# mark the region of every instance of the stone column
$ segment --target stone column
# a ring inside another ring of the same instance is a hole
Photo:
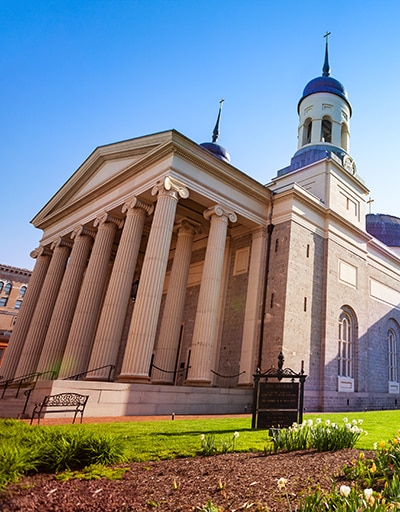
[[[139,284],[135,305],[131,321],[125,353],[119,380],[124,381],[149,381],[149,372],[156,332],[164,282],[168,259],[176,210],[179,197],[187,198],[189,193],[186,187],[173,178],[167,177],[155,186],[152,191],[153,195],[158,194],[157,202],[150,232]]]
[[[80,289],[88,260],[90,249],[96,232],[81,226],[73,231],[71,237],[74,241],[67,267],[60,288],[55,305],[39,362],[38,367],[39,372],[55,371],[58,374],[63,356]]]
[[[112,248],[117,228],[122,227],[122,220],[114,217],[106,212],[95,220],[94,227],[99,226],[83,281],[71,326],[58,378],[63,378],[87,371],[91,351],[107,277],[108,267],[111,256]]]
[[[249,271],[244,321],[241,352],[239,385],[253,385],[253,375],[256,370],[256,365],[257,349],[259,342],[259,336],[262,308],[265,267],[267,236],[267,230],[263,227],[254,232],[253,231]]]
[[[60,238],[50,246],[53,253],[34,314],[31,323],[20,358],[17,369],[18,375],[24,375],[36,372],[51,317],[65,270],[72,244],[70,240]]]
[[[174,380],[174,373],[179,345],[179,340],[187,288],[187,282],[189,273],[192,251],[192,247],[194,235],[201,232],[201,225],[185,218],[177,224],[175,228],[178,232],[178,236],[173,263],[170,275],[162,321],[158,338],[158,345],[155,353],[154,362],[155,367],[152,372],[152,382],[155,383],[173,384]],[[166,370],[163,372],[157,369],[157,367]]]
[[[236,222],[237,218],[234,212],[217,205],[208,209],[204,213],[204,217],[211,222],[198,301],[192,341],[190,364],[186,384],[209,385],[211,382],[211,371],[213,363],[213,351],[218,325],[218,307],[223,268],[224,254],[227,233],[228,221]]]
[[[124,325],[128,303],[132,286],[132,282],[136,266],[146,215],[151,214],[153,210],[153,206],[146,204],[135,197],[131,202],[125,204],[122,211],[127,212],[124,226],[118,248],[106,294],[94,342],[89,368],[99,368],[103,366],[116,364],[120,342]],[[109,375],[109,368],[104,368],[87,376],[91,380],[107,380]]]
[[[37,259],[31,276],[29,282],[26,293],[13,330],[1,367],[1,373],[4,379],[10,379],[22,376],[16,374],[17,367],[19,362],[26,338],[42,287],[50,262],[52,253],[47,248],[41,247],[31,252],[30,256]]]

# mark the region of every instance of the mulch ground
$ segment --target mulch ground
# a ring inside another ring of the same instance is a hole
[[[285,512],[289,510],[287,498],[291,501],[291,509],[295,510],[302,496],[310,493],[318,487],[329,492],[335,479],[337,485],[350,484],[343,478],[343,466],[358,458],[358,450],[343,450],[338,452],[319,453],[310,451],[273,454],[253,453],[235,453],[214,456],[130,464],[124,466],[130,468],[120,480],[76,480],[60,481],[53,475],[35,475],[24,478],[0,495],[0,510],[4,512],[51,512],[137,512],[153,510],[160,511],[192,511],[201,510],[209,500],[222,511],[233,512],[240,510],[278,512]],[[287,496],[278,489],[277,480],[283,477],[287,479]]]

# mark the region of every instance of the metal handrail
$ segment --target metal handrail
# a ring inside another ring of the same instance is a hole
[[[108,378],[107,381],[110,382],[111,380],[111,376],[112,372],[115,368],[115,365],[106,365],[93,369],[74,375],[66,377],[61,380],[80,380],[85,377],[90,373],[92,373],[105,368],[109,368]]]
[[[51,375],[50,380],[53,380],[56,372],[52,371],[48,371],[46,372],[38,372],[27,374],[23,376],[15,378],[10,379],[0,382],[0,387],[3,387],[3,391],[0,399],[3,399],[7,388],[14,384],[18,384],[17,391],[15,397],[16,399],[19,395],[21,388],[24,383],[32,384],[36,384],[37,380],[41,377],[49,374]]]

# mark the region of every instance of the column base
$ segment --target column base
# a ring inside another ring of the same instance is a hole
[[[124,374],[120,374],[116,381],[116,382],[129,383],[150,383],[150,377],[147,375],[140,375]]]
[[[151,382],[151,384],[157,385],[161,385],[172,386],[174,385],[174,383],[170,381],[167,381],[159,379],[152,379]]]
[[[187,386],[195,386],[199,387],[201,386],[206,387],[210,387],[212,383],[211,382],[210,380],[204,379],[187,379],[184,384]]]

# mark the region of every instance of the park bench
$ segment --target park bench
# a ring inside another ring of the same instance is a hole
[[[80,412],[80,423],[82,423],[83,415],[86,404],[89,397],[88,395],[83,395],[75,393],[62,393],[58,394],[45,396],[42,402],[36,403],[32,413],[30,424],[32,424],[35,416],[37,414],[38,424],[40,424],[40,419],[44,413],[56,413],[73,412],[74,414],[72,423],[75,423],[76,416]]]

